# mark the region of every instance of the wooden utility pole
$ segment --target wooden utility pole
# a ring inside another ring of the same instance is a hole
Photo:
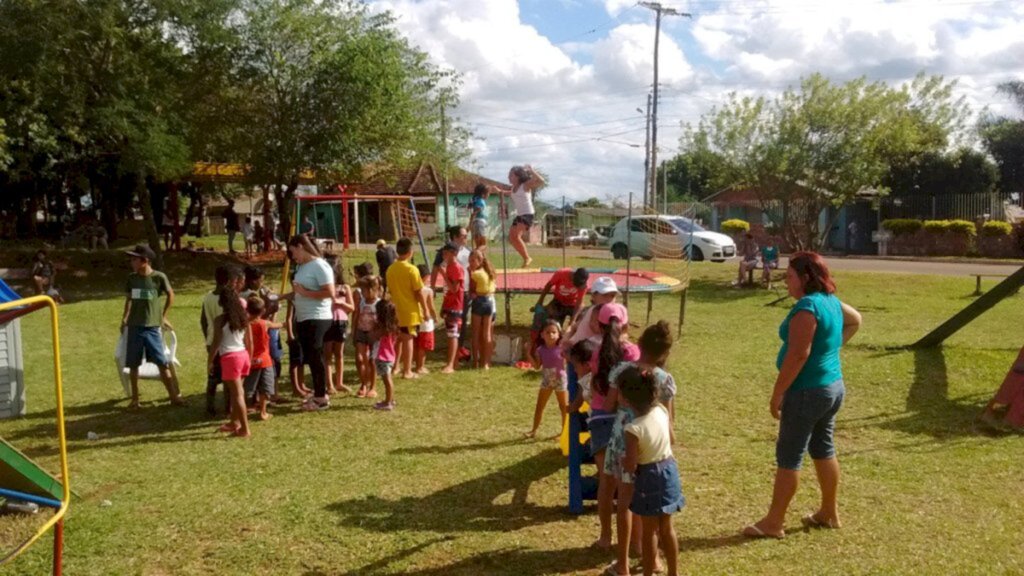
[[[657,163],[657,118],[659,95],[659,45],[661,18],[662,14],[681,16],[689,18],[690,14],[680,12],[672,8],[667,8],[656,2],[639,2],[640,6],[653,10],[656,14],[656,24],[654,48],[653,96],[651,119],[651,137],[650,170],[656,171]],[[650,176],[651,188],[650,205],[657,209],[657,199],[654,193],[657,187],[656,182],[656,172]]]
[[[648,199],[651,187],[650,184],[650,163],[651,141],[650,135],[651,131],[651,117],[652,97],[649,93],[647,97],[646,120],[645,151],[644,172],[644,206],[648,206]]]
[[[442,162],[443,192],[445,207],[444,206],[445,228],[449,228],[453,225],[450,218],[450,197],[448,181],[448,158],[447,135],[447,130],[446,107],[443,96],[440,100],[441,126],[442,151],[443,155]]]

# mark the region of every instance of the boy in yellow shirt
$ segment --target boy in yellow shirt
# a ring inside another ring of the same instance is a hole
[[[425,317],[435,321],[425,300],[422,289],[424,285],[418,269],[411,263],[412,255],[412,241],[408,238],[402,238],[395,244],[398,260],[388,267],[386,274],[387,289],[396,308],[399,328],[398,341],[398,363],[401,367],[401,377],[406,379],[418,377],[412,370],[413,348],[418,328]]]

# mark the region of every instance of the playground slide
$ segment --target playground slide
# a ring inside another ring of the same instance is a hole
[[[2,439],[0,439],[0,489],[10,490],[34,496],[60,501],[64,497],[61,483],[26,456]]]

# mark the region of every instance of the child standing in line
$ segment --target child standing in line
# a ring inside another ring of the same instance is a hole
[[[422,375],[430,373],[425,365],[426,353],[435,350],[435,340],[434,336],[436,312],[434,305],[435,294],[433,288],[426,283],[429,276],[429,268],[422,264],[417,266],[423,285],[421,290],[427,310],[427,314],[420,324],[415,344],[415,362],[414,371],[418,374]]]
[[[268,403],[275,394],[275,383],[273,361],[270,354],[271,341],[269,331],[275,327],[279,329],[281,325],[265,319],[265,303],[259,296],[251,295],[247,300],[246,310],[248,314],[252,342],[250,371],[244,382],[245,396],[247,400],[254,398],[259,411],[259,420],[264,421],[271,417],[267,410]]]
[[[396,343],[399,332],[397,310],[395,306],[390,300],[380,299],[376,304],[377,329],[375,335],[377,341],[375,361],[376,371],[380,374],[385,390],[385,399],[375,404],[374,409],[384,411],[393,411],[395,406],[393,378],[392,373],[397,358],[396,349]]]
[[[289,356],[289,377],[292,387],[294,396],[307,400],[313,392],[305,385],[304,374],[304,368],[305,360],[303,356],[301,346],[296,336],[298,331],[294,304],[289,300],[286,315],[285,326]]]
[[[329,392],[351,394],[351,389],[343,384],[344,360],[344,347],[348,332],[349,314],[354,311],[354,304],[351,290],[345,281],[344,274],[336,256],[325,258],[333,269],[336,293],[332,306],[332,322],[324,337],[325,346],[324,350]]]
[[[678,544],[672,522],[672,514],[681,510],[685,504],[678,468],[672,450],[669,414],[657,398],[657,384],[653,372],[636,367],[630,367],[624,370],[618,381],[623,404],[632,408],[637,417],[625,427],[626,449],[624,470],[634,475],[635,485],[629,509],[640,517],[642,524],[642,559],[644,576],[650,576],[655,572],[657,561],[656,533],[664,551],[668,576],[676,576],[678,572]]]
[[[613,368],[622,361],[636,361],[639,357],[639,348],[625,339],[625,328],[628,324],[628,312],[623,305],[613,302],[600,306],[596,313],[591,314],[603,337],[591,360],[591,416],[588,421],[591,433],[591,447],[599,471],[604,470],[607,446],[610,440],[615,419],[614,409],[606,406],[607,397],[610,393],[610,375]],[[611,523],[616,485],[607,475],[599,474],[598,509],[601,526],[601,536],[596,545],[603,548],[611,547]]]
[[[494,301],[492,297],[495,291],[495,270],[481,250],[474,250],[470,255],[469,263],[471,284],[473,345],[472,350],[472,366],[489,371],[493,345],[492,329],[495,310]]]
[[[397,357],[401,367],[400,376],[405,379],[418,378],[417,374],[412,371],[414,351],[414,344],[420,324],[425,316],[429,317],[430,311],[423,297],[422,289],[424,285],[419,271],[412,263],[412,241],[404,236],[396,244],[397,260],[388,267],[384,284],[397,311],[399,331]]]
[[[670,423],[670,440],[674,443],[673,423],[674,403],[676,385],[673,377],[661,367],[667,359],[673,343],[670,325],[663,320],[645,329],[639,340],[640,358],[635,362],[620,362],[610,373],[609,393],[605,401],[605,408],[609,411],[615,410],[616,416],[606,453],[603,470],[599,472],[607,477],[604,481],[616,487],[617,507],[618,556],[616,562],[609,569],[609,573],[628,574],[628,551],[631,545],[638,552],[641,544],[640,521],[629,509],[630,499],[634,491],[634,475],[625,469],[626,440],[624,430],[632,422],[636,415],[629,406],[619,401],[618,381],[625,370],[636,367],[649,372],[654,376],[656,387],[656,399],[668,412]]]
[[[541,343],[537,348],[534,367],[542,369],[542,379],[536,403],[532,429],[524,435],[528,438],[534,438],[540,426],[544,409],[552,393],[554,393],[560,410],[560,422],[564,422],[565,415],[567,411],[568,400],[566,366],[562,351],[561,342],[562,335],[560,323],[553,319],[549,319],[545,323],[540,335]]]
[[[375,333],[378,326],[377,305],[380,300],[380,291],[381,287],[379,278],[375,276],[365,276],[360,282],[360,304],[355,316],[356,332],[355,340],[357,357],[362,368],[360,375],[360,387],[356,395],[360,397],[375,398],[377,394],[375,387],[376,372]]]
[[[231,265],[220,265],[215,271],[215,289],[203,296],[201,307],[200,326],[205,339],[207,352],[215,354],[215,360],[212,372],[208,374],[206,394],[206,409],[209,417],[215,417],[217,413],[215,403],[217,387],[221,384],[220,366],[217,351],[213,348],[214,336],[213,328],[217,317],[224,313],[219,304],[221,292],[228,286],[236,291],[241,290],[244,280],[243,272],[239,267]],[[226,414],[230,409],[230,399],[229,392],[225,387],[224,394],[224,409]]]
[[[219,302],[224,312],[214,322],[214,340],[212,349],[218,354],[222,380],[229,391],[230,403],[230,421],[220,427],[221,431],[228,432],[237,437],[250,437],[243,386],[243,379],[250,373],[252,350],[252,337],[249,325],[249,318],[237,292],[232,288],[226,288],[221,291]],[[208,356],[208,369],[212,373],[217,357],[212,351]]]
[[[362,291],[360,287],[364,277],[373,276],[373,265],[367,262],[353,266],[353,271],[355,279],[352,290],[353,302],[353,311],[350,315],[351,338],[355,344],[358,333],[358,320],[359,310],[362,305]],[[360,381],[360,388],[362,388],[362,374],[365,369],[358,351],[355,355],[355,362],[356,372]]]
[[[280,329],[283,325],[277,322],[276,317],[280,307],[278,296],[268,287],[264,284],[265,276],[263,270],[255,266],[246,266],[245,271],[245,289],[240,294],[242,298],[247,299],[254,295],[262,299],[264,306],[264,318],[278,328],[269,328],[269,352],[273,363],[275,384],[282,371],[282,352],[280,338]],[[276,394],[272,401],[280,401]]]
[[[464,292],[464,270],[457,260],[459,248],[456,244],[449,242],[442,247],[444,266],[444,277],[445,287],[442,309],[448,341],[447,360],[446,366],[442,369],[442,373],[453,373],[459,354],[459,339],[463,328]]]

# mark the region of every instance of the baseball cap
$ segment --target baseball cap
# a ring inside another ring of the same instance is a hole
[[[387,244],[386,240],[382,239],[378,239],[378,240],[376,243],[377,248],[385,246]]]
[[[601,306],[598,316],[599,323],[604,325],[609,324],[612,318],[618,319],[620,324],[628,324],[628,311],[622,304],[614,303],[610,303]]]
[[[572,278],[573,285],[578,288],[582,288],[585,287],[589,279],[589,272],[585,268],[581,267],[576,269],[573,273]]]
[[[151,261],[157,257],[155,253],[148,245],[142,244],[137,245],[131,250],[126,253],[126,256],[142,258]]]
[[[596,279],[592,284],[590,292],[597,294],[605,294],[618,293],[619,291],[615,282],[611,277],[603,276]]]

